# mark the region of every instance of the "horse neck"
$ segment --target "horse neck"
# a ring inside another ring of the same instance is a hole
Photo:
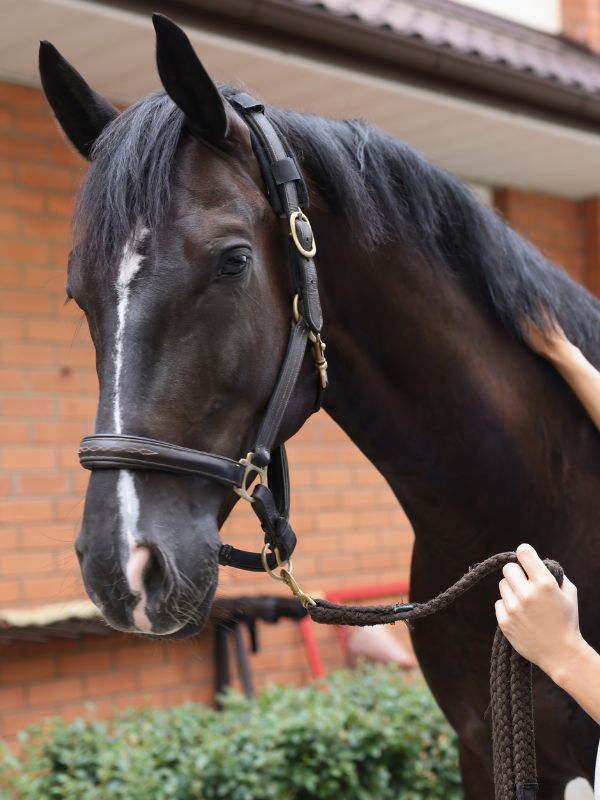
[[[502,531],[523,523],[523,510],[539,476],[536,469],[539,441],[532,440],[531,431],[537,426],[530,398],[538,393],[564,391],[554,375],[493,319],[455,276],[431,266],[398,244],[382,248],[368,259],[352,249],[327,253],[327,241],[319,265],[319,276],[324,308],[331,380],[324,407],[383,474],[411,520],[417,536],[422,530],[439,540],[452,541],[454,546],[472,541],[475,531],[488,530],[497,543]],[[332,242],[344,241],[343,236],[331,237]]]

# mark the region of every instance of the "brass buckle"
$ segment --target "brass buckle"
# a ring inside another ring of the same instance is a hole
[[[281,561],[278,547],[274,551],[278,568],[281,570],[279,576],[270,568],[267,559],[267,551],[270,545],[266,542],[261,551],[261,558],[263,566],[266,572],[275,580],[284,582],[290,589],[296,598],[300,601],[301,605],[305,608],[312,606],[316,606],[315,600],[302,590],[292,574],[292,563],[291,559],[286,559],[285,561]]]
[[[309,331],[308,336],[309,340],[313,345],[316,366],[319,372],[321,385],[322,389],[326,389],[328,384],[328,377],[327,372],[328,364],[325,357],[326,344],[322,339],[320,334],[315,334],[313,331]],[[300,316],[299,307],[299,294],[295,294],[293,301],[293,317],[295,322],[298,322]]]
[[[248,492],[248,480],[255,472],[260,482],[268,486],[267,467],[259,467],[253,463],[254,452],[249,452],[246,457],[240,458],[239,463],[246,468],[241,482],[240,487],[234,486],[233,489],[240,497],[254,504],[254,498]]]
[[[324,353],[326,345],[321,338],[320,334],[314,334],[310,333],[309,337],[313,344],[314,349],[316,366],[319,372],[322,389],[326,389],[328,384],[328,378],[327,371],[328,365]]]
[[[316,253],[316,243],[309,220],[301,210],[298,210],[291,213],[289,219],[291,237],[299,253],[306,258],[312,258]],[[300,242],[296,228],[296,219],[300,219],[307,224],[311,231],[312,243],[310,250],[306,250]]]

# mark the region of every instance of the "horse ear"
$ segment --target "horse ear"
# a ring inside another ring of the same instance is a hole
[[[68,63],[51,43],[42,40],[39,51],[39,69],[44,93],[61,127],[71,142],[84,157],[89,160],[91,150],[95,141],[106,125],[118,115],[118,110],[90,88],[81,75]]]
[[[160,78],[167,93],[175,103],[184,113],[191,127],[203,139],[213,142],[221,142],[226,138],[228,125],[226,113],[222,97],[197,56],[185,32],[168,18],[160,14],[154,14],[153,19],[157,40],[157,65]]]

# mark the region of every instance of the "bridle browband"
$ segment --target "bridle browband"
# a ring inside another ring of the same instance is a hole
[[[153,470],[171,473],[206,477],[231,487],[239,495],[250,502],[259,519],[265,535],[262,553],[244,551],[227,544],[220,546],[219,564],[252,571],[272,570],[289,563],[296,544],[296,537],[289,523],[290,498],[288,465],[284,445],[276,443],[282,421],[295,387],[309,342],[312,346],[319,375],[319,397],[327,385],[327,365],[321,333],[323,321],[314,260],[316,245],[310,224],[301,207],[308,207],[308,193],[296,161],[278,132],[264,113],[264,105],[247,93],[239,93],[228,99],[249,127],[253,146],[266,186],[269,201],[275,212],[289,227],[292,276],[295,287],[290,335],[286,354],[252,451],[238,461],[229,458],[143,437],[124,434],[100,434],[84,437],[79,448],[80,465],[90,470],[104,469]],[[255,478],[260,480],[250,495],[249,488]]]

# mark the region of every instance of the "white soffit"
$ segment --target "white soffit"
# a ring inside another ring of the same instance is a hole
[[[461,4],[477,8],[483,11],[541,30],[551,33],[559,33],[562,27],[561,0],[519,0],[455,0]]]
[[[419,149],[431,160],[470,181],[493,186],[508,186],[576,198],[600,194],[600,136],[411,86],[230,38],[187,27],[187,31],[209,72],[218,80],[243,85],[272,104],[335,117],[364,117]],[[38,86],[37,51],[39,39],[49,39],[97,90],[116,101],[129,102],[159,87],[154,61],[154,35],[150,18],[82,0],[0,0],[0,79]]]

